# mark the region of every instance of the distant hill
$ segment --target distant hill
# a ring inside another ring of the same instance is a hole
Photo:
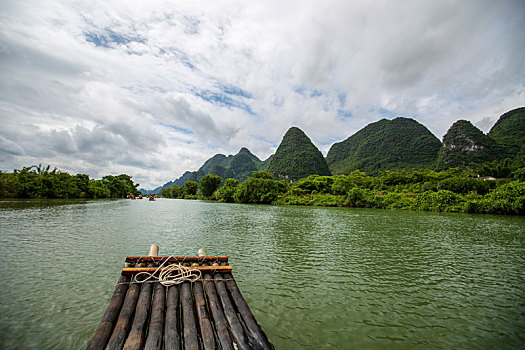
[[[382,170],[389,170],[419,168],[435,168],[438,153],[441,147],[441,143],[425,126],[410,118],[399,117],[392,120],[383,119],[377,122],[368,125],[344,141],[332,145],[326,159],[332,174],[345,174],[357,169],[370,174],[375,174]]]
[[[215,174],[223,178],[232,178],[242,181],[250,177],[253,170],[268,170],[277,177],[295,179],[314,174],[324,175],[335,174],[345,174],[357,169],[373,175],[382,170],[393,170],[418,168],[441,169],[510,158],[516,166],[525,166],[525,107],[520,107],[502,115],[487,135],[466,120],[459,120],[452,125],[443,139],[443,144],[424,126],[413,119],[400,117],[392,120],[383,119],[368,125],[345,140],[332,145],[325,160],[321,153],[304,132],[297,127],[293,127],[288,130],[274,155],[262,161],[244,147],[235,155],[216,154],[205,162],[197,171],[192,172],[188,171],[178,178],[152,190],[139,190],[144,194],[160,194],[162,189],[175,185],[182,186],[188,181],[198,181],[207,174]]]
[[[442,170],[452,167],[465,166],[472,163],[480,163],[489,162],[497,159],[501,151],[495,140],[485,134],[470,122],[465,120],[459,120],[452,125],[443,138],[443,145],[438,156],[437,170]]]
[[[287,131],[278,147],[276,152],[271,160],[267,170],[277,178],[294,180],[316,174],[319,175],[331,175],[327,164],[322,154],[319,150],[302,130],[296,127],[292,127]]]
[[[198,182],[203,177],[208,174],[214,174],[219,176],[224,179],[229,178],[233,178],[241,182],[252,176],[252,171],[259,170],[264,170],[268,167],[271,157],[264,161],[262,161],[256,156],[251,153],[247,148],[243,147],[237,154],[226,156],[222,154],[217,154],[206,161],[198,170],[193,172],[187,171],[180,177],[150,191],[142,189],[140,191],[144,194],[160,194],[163,188],[168,188],[175,185],[182,186],[188,181],[194,181]]]
[[[525,107],[521,107],[510,111],[502,115],[491,129],[487,135],[496,141],[501,146],[502,152],[499,158],[509,158],[519,162],[519,158],[523,159],[525,152]]]
[[[155,194],[159,195],[162,193],[162,189],[171,187],[175,185],[181,186],[187,181],[189,181],[195,178],[196,178],[195,172],[186,171],[182,176],[177,179],[168,182],[163,185],[156,188],[152,190],[140,189],[138,190],[144,195],[155,195]]]

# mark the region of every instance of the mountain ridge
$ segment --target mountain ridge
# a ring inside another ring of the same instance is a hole
[[[139,189],[144,195],[162,194],[162,189],[171,187],[175,185],[182,186],[188,181],[193,181],[197,182],[206,175],[211,174],[217,175],[224,179],[227,178],[232,178],[242,182],[252,175],[252,171],[261,170],[266,169],[272,156],[267,159],[262,161],[250,151],[246,147],[242,147],[238,153],[233,155],[216,154],[204,162],[197,171],[186,171],[183,175],[176,179],[168,182],[152,190]]]
[[[410,165],[415,167],[436,169],[443,166],[448,167],[445,157],[460,157],[459,165],[457,160],[448,163],[462,166],[474,162],[511,158],[517,163],[525,165],[525,107],[518,107],[501,115],[486,135],[470,122],[459,119],[451,126],[443,138],[443,143],[438,139],[422,124],[411,118],[398,117],[391,120],[383,119],[369,124],[344,140],[333,144],[325,159],[330,171],[335,175],[344,171],[359,170],[372,173],[382,170],[397,169],[396,165]],[[160,194],[162,189],[176,185],[181,186],[188,181],[198,181],[205,175],[209,173],[216,174],[224,178],[229,177],[236,178],[241,181],[251,176],[251,170],[267,170],[275,154],[262,161],[243,146],[238,153],[234,155],[217,154],[209,159],[196,171],[187,171],[178,178],[152,190],[139,189],[144,194]],[[368,152],[383,155],[382,159],[362,159],[356,162],[359,167],[352,168],[352,161],[345,163],[345,155],[330,153],[334,147],[339,147],[351,138],[363,139],[350,147],[353,156]],[[419,137],[411,136],[408,140],[401,135],[397,139],[384,132],[385,127],[397,124],[408,126],[418,130]],[[411,144],[415,147],[409,147],[412,151],[408,153],[409,162],[403,162],[408,150],[404,149],[396,153],[396,147],[406,147]],[[366,133],[379,135],[377,142],[371,143],[367,140]],[[479,150],[489,148],[489,155],[472,152]],[[453,150],[464,150],[455,156],[449,153]],[[291,127],[301,131],[311,144],[311,141],[302,130],[296,127]],[[412,161],[419,157],[424,161],[416,162]],[[336,166],[330,165],[342,161],[342,165]],[[382,153],[384,149],[388,149],[387,156]],[[457,147],[450,147],[453,143]]]

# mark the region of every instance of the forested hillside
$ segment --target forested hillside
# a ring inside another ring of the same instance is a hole
[[[311,141],[302,130],[296,127],[292,127],[287,131],[282,140],[268,167],[268,171],[274,175],[277,179],[283,179],[296,180],[311,175],[330,175],[330,171],[326,162],[322,154],[319,150]]]
[[[501,151],[495,140],[485,134],[470,122],[465,120],[459,120],[453,124],[443,138],[443,146],[439,152],[437,168],[443,170],[451,167],[466,166],[472,163],[482,163],[494,161],[499,158]]]
[[[159,187],[153,190],[149,191],[141,189],[142,194],[161,194],[162,190],[173,186],[182,186],[189,181],[198,182],[205,176],[210,174],[217,175],[223,179],[230,178],[240,181],[243,181],[250,177],[253,171],[264,170],[268,167],[271,157],[264,161],[262,161],[256,156],[251,153],[247,148],[243,147],[237,154],[226,156],[222,154],[217,154],[209,159],[196,171],[186,171],[182,176]]]
[[[525,160],[525,107],[521,107],[510,111],[502,115],[489,132],[488,136],[494,139],[501,146],[502,152],[499,158],[509,158],[515,162],[519,162],[523,163]]]
[[[357,169],[372,174],[376,174],[382,170],[393,170],[417,168],[434,168],[441,143],[426,127],[412,119],[400,117],[392,120],[383,119],[377,122],[370,124],[345,140],[334,144],[330,149],[326,159],[332,174],[345,174]]]

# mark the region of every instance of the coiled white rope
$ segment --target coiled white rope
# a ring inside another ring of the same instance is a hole
[[[191,269],[185,266],[180,263],[174,263],[169,265],[162,269],[168,260],[174,256],[170,256],[152,273],[143,271],[136,274],[133,279],[133,283],[144,283],[151,279],[155,279],[159,281],[162,285],[167,286],[175,285],[182,283],[186,281],[195,282],[201,278],[201,271],[196,269]],[[144,275],[148,277],[139,280],[137,277],[141,275]],[[160,271],[157,277],[156,275]]]

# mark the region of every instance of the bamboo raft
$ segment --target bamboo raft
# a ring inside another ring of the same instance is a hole
[[[274,349],[263,331],[256,321],[240,291],[232,274],[232,268],[228,263],[228,256],[204,256],[199,249],[199,256],[169,257],[157,256],[158,246],[152,245],[148,257],[130,256],[126,258],[124,267],[112,297],[100,322],[86,349],[149,349],[189,349],[193,350],[206,349]],[[199,270],[202,276],[196,280],[165,286],[156,280],[149,280],[143,283],[135,283],[134,278],[139,272],[148,272],[157,275],[165,269],[164,265],[172,263],[179,264],[191,270]]]

